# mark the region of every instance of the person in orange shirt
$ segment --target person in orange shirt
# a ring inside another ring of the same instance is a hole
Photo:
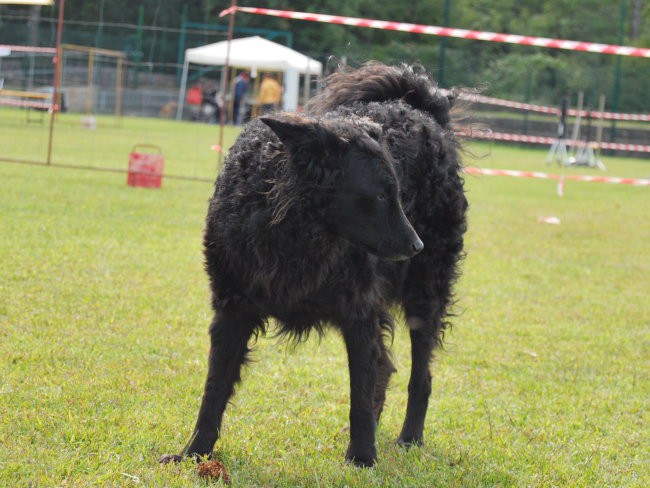
[[[186,102],[188,106],[193,120],[198,120],[200,115],[202,100],[203,99],[201,86],[199,84],[195,84],[187,91],[186,98]]]
[[[258,99],[261,106],[261,112],[264,114],[275,111],[279,108],[282,91],[282,87],[271,73],[266,73],[260,85],[259,99]]]

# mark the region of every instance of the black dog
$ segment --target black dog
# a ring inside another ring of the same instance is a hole
[[[320,331],[329,323],[341,331],[347,348],[351,386],[350,441],[345,458],[356,465],[371,466],[376,462],[375,433],[393,366],[383,340],[383,332],[392,332],[391,305],[402,305],[411,332],[412,366],[406,417],[398,442],[404,445],[421,444],[431,382],[429,364],[435,345],[441,341],[463,244],[466,206],[455,139],[448,120],[452,99],[442,95],[422,71],[405,65],[397,68],[372,63],[356,70],[342,71],[329,77],[326,90],[309,104],[307,116],[282,115],[256,120],[247,125],[231,150],[218,180],[208,213],[204,242],[207,270],[211,280],[215,317],[210,328],[211,342],[208,377],[193,437],[180,455],[164,456],[160,462],[176,461],[185,456],[199,457],[210,454],[219,435],[223,414],[246,359],[250,337],[266,330],[267,317],[276,318],[282,332],[299,339],[315,328]]]

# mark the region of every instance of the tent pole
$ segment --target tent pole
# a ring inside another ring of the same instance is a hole
[[[224,77],[224,87],[222,91],[222,101],[220,113],[220,128],[219,145],[220,149],[219,153],[219,165],[220,167],[223,159],[223,140],[226,112],[227,105],[226,104],[226,93],[230,88],[228,81],[230,58],[230,49],[233,36],[236,7],[236,0],[231,0],[230,14],[228,36],[228,41],[226,55]]]
[[[309,56],[307,59],[307,64],[306,71],[304,76],[303,97],[303,107],[306,105],[310,97],[311,70],[310,65],[311,58]]]
[[[177,106],[176,120],[181,120],[183,111],[184,103],[184,96],[186,89],[189,62],[187,59],[187,53],[185,56],[182,73],[178,99]]]

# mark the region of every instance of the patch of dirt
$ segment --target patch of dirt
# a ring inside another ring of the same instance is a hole
[[[197,468],[199,476],[204,478],[217,480],[221,478],[225,484],[230,484],[230,479],[226,469],[225,465],[219,461],[215,460],[212,460],[199,463]]]

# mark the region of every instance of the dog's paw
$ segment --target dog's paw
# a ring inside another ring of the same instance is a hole
[[[183,456],[179,455],[162,455],[157,461],[161,464],[173,464],[181,462],[183,460]]]
[[[402,436],[397,439],[397,444],[402,447],[408,450],[412,447],[415,447],[423,445],[423,439],[420,437],[402,437]]]
[[[369,468],[373,467],[376,463],[376,459],[371,456],[356,456],[351,458],[346,458],[346,464],[361,468]]]
[[[347,464],[353,465],[357,467],[368,468],[372,467],[376,464],[377,460],[377,454],[374,448],[366,452],[357,452],[351,448],[348,448],[345,458]]]

